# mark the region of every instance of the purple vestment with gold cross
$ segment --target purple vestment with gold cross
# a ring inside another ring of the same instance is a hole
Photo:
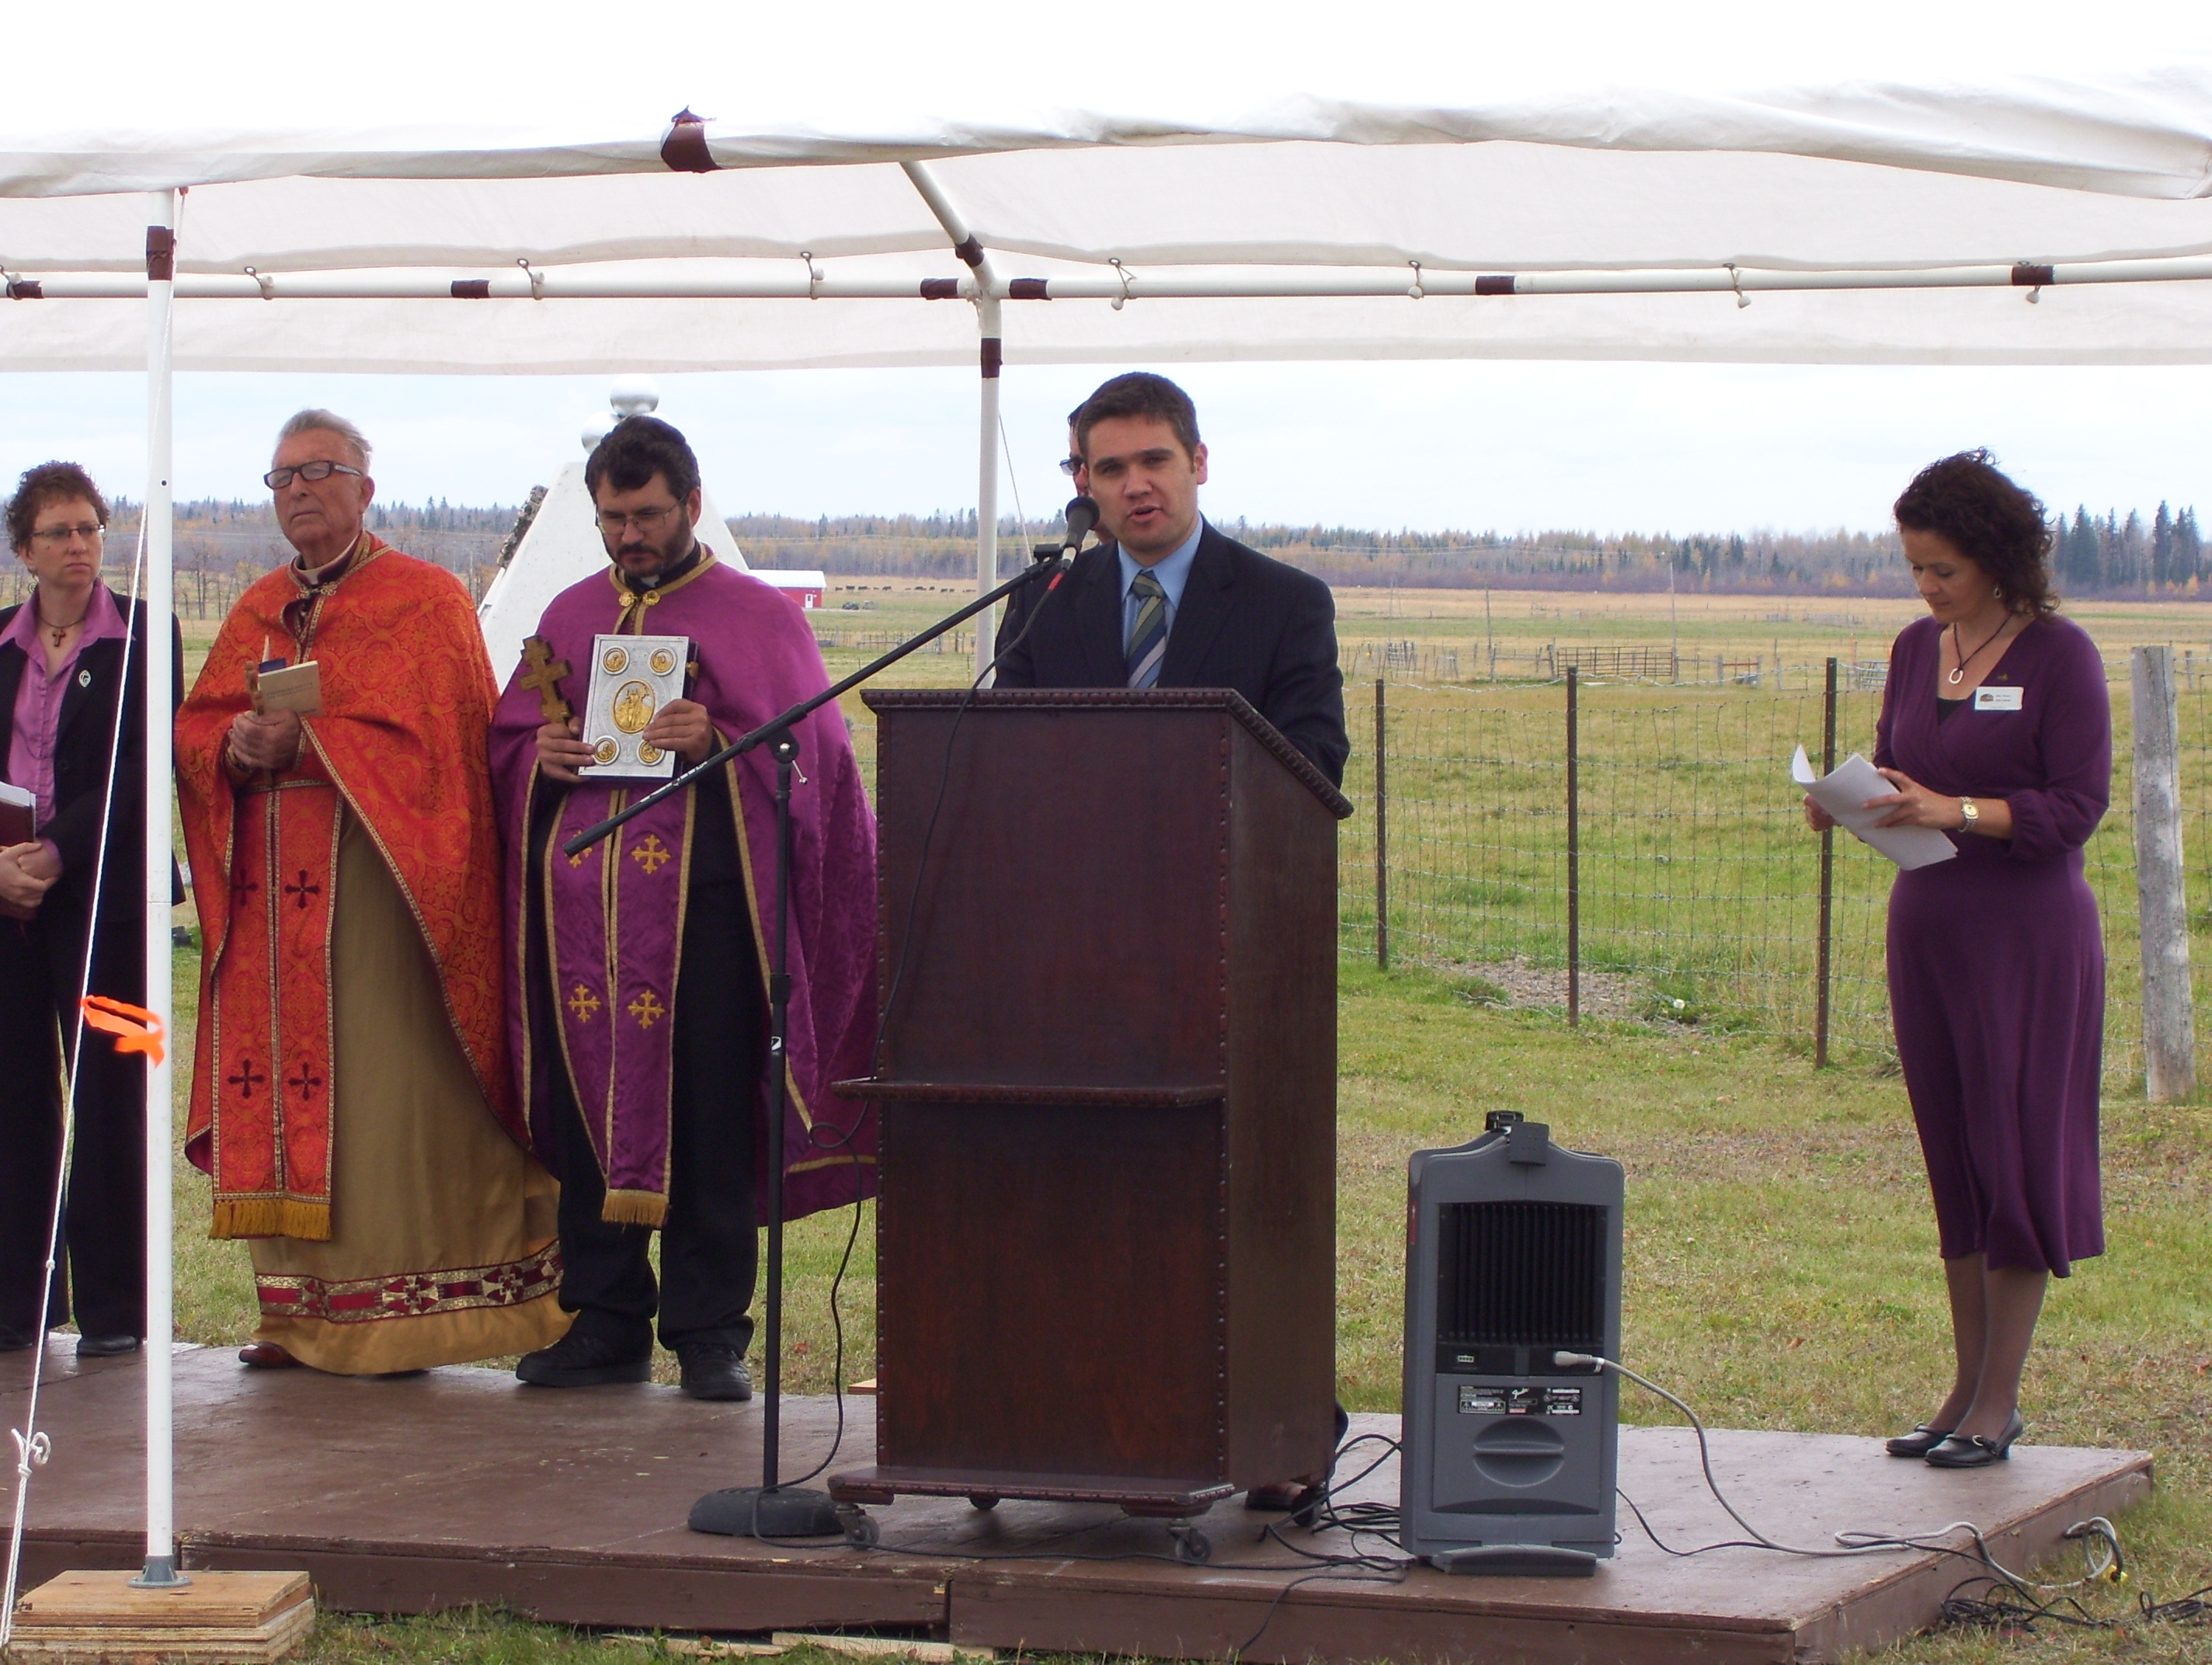
[[[566,1068],[602,1168],[609,1221],[659,1225],[668,1199],[673,1014],[683,996],[682,941],[687,887],[701,832],[693,788],[653,808],[574,858],[561,844],[662,784],[655,781],[590,781],[566,788],[541,776],[535,755],[544,698],[556,694],[580,711],[588,686],[595,634],[688,635],[693,660],[686,696],[706,706],[724,741],[744,734],[828,684],[811,629],[793,599],[704,551],[700,562],[664,589],[633,592],[611,568],[566,590],[548,606],[527,663],[511,678],[494,719],[491,756],[504,847],[510,1026],[520,1091],[540,1153],[551,1159],[550,1071]],[[868,1074],[875,1020],[875,831],[842,714],[833,702],[797,726],[799,775],[793,784],[785,1212],[793,1218],[874,1192],[874,1125],[862,1104],[835,1096],[830,1084]],[[761,747],[725,765],[756,945],[773,942],[776,838],[774,760]],[[758,1204],[765,1212],[770,1078],[757,1085]],[[550,813],[555,820],[537,882],[529,855],[533,824]]]

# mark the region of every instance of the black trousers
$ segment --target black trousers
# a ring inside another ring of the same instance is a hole
[[[647,1256],[652,1229],[601,1220],[605,1184],[565,1068],[552,1071],[561,1244],[565,1268],[560,1298],[582,1330],[644,1349],[650,1345],[657,1307],[660,1341],[672,1349],[688,1342],[725,1343],[742,1350],[750,1343],[758,1255],[755,1200],[756,1103],[765,1064],[765,1006],[754,935],[741,882],[694,879],[684,925],[681,975],[674,1005],[670,1203],[661,1233],[659,1289]]]
[[[144,1335],[144,1068],[143,1054],[118,1054],[108,1035],[88,1030],[77,1059],[73,1155],[66,1181],[60,1255],[50,1285],[43,1276],[61,1149],[64,1048],[75,1044],[79,1030],[76,1000],[85,942],[82,917],[45,909],[31,922],[0,919],[0,1328],[33,1334],[75,1319],[83,1334]],[[143,919],[124,915],[102,920],[94,944],[88,991],[135,1004],[144,1003]]]

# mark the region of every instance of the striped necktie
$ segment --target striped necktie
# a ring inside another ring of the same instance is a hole
[[[1132,594],[1139,604],[1127,641],[1127,686],[1133,689],[1150,689],[1158,684],[1168,633],[1167,604],[1164,591],[1154,573],[1141,569],[1133,581]]]

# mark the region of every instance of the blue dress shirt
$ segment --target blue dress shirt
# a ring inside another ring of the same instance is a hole
[[[1164,592],[1170,638],[1195,555],[1207,525],[1202,516],[1188,538],[1149,569],[1160,584]],[[1136,575],[1145,568],[1126,551],[1117,546],[1123,613],[1122,641],[1126,644],[1136,621],[1139,605],[1132,592]]]

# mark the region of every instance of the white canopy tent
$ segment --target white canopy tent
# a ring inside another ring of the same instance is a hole
[[[1036,83],[1099,89],[1097,111],[1025,108],[975,67],[975,42],[948,34],[884,63],[858,93],[823,70],[778,79],[781,58],[703,54],[680,7],[635,51],[599,56],[581,24],[510,41],[467,95],[433,72],[417,99],[389,39],[356,65],[290,24],[246,21],[324,75],[270,80],[264,100],[223,100],[216,55],[244,39],[158,35],[174,52],[137,76],[126,123],[76,131],[85,115],[40,106],[42,77],[73,96],[66,54],[27,52],[29,136],[0,134],[0,368],[149,368],[148,600],[168,610],[168,392],[172,368],[514,373],[981,362],[978,585],[994,580],[1000,364],[1247,358],[1519,357],[1916,363],[2202,363],[2212,355],[2212,60],[2094,52],[2019,14],[2034,74],[1999,60],[1973,27],[1951,35],[1913,6],[1849,45],[1813,39],[1726,88],[1662,54],[1638,76],[1636,31],[1579,11],[1494,54],[1471,28],[1511,29],[1510,20],[1415,7],[1362,21],[1370,43],[1280,10],[1229,33],[1202,12],[1187,22],[1231,71],[1243,52],[1261,69],[1221,83],[1124,73],[1192,54],[1154,20],[1121,55],[1030,64]],[[149,1328],[167,1334],[168,1071],[149,1071]],[[148,1571],[173,1571],[166,1350],[149,1348]],[[167,1022],[167,807],[149,802],[149,990]],[[690,79],[750,115],[671,122],[636,89]],[[912,100],[941,87],[951,117],[888,116],[866,95],[893,86]],[[841,66],[855,21],[822,13],[814,62]],[[1346,95],[1238,98],[1257,75]],[[208,111],[262,111],[264,127],[210,129]],[[1868,55],[1911,76],[1844,80]],[[148,768],[167,769],[167,727],[151,721]],[[167,636],[154,631],[149,673],[167,680]]]

